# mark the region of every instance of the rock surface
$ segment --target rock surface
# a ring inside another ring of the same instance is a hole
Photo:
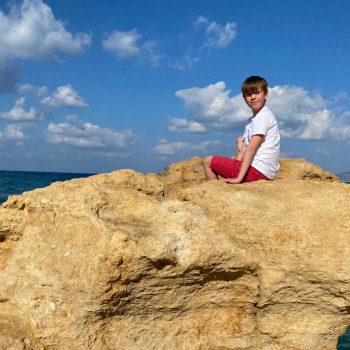
[[[142,175],[130,169],[59,183],[18,196],[13,196],[0,207],[0,349],[35,349],[99,349],[245,349],[250,350],[335,349],[338,338],[350,323],[350,186],[342,183],[333,175],[301,159],[282,159],[280,173],[275,181],[263,181],[232,186],[221,181],[204,181],[201,157],[171,165],[159,175]]]

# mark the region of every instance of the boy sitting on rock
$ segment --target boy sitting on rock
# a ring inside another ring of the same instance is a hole
[[[249,122],[246,127],[243,136],[236,139],[236,155],[234,159],[220,156],[209,156],[204,159],[204,171],[207,180],[220,178],[218,176],[223,177],[227,183],[236,184],[264,179],[265,180],[272,180],[279,169],[280,136],[277,122],[274,115],[269,108],[265,105],[268,92],[268,86],[267,82],[264,78],[257,76],[251,76],[244,81],[242,85],[242,93],[245,101],[252,111],[253,115],[249,118]]]

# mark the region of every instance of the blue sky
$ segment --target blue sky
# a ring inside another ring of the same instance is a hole
[[[249,75],[261,75],[268,80],[270,89],[268,103],[278,119],[282,135],[281,151],[283,157],[302,157],[332,172],[339,173],[350,170],[350,94],[349,90],[350,64],[350,31],[349,24],[350,2],[346,0],[331,2],[327,0],[289,1],[270,0],[260,1],[207,0],[149,1],[34,0],[14,1],[0,0],[0,169],[75,172],[107,172],[122,168],[130,168],[143,172],[157,172],[169,164],[198,155],[232,155],[235,138],[241,134],[249,112],[240,94],[240,84]]]

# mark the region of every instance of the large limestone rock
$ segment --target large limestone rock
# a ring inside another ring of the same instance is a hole
[[[302,160],[283,159],[278,179],[232,186],[221,181],[204,181],[201,158],[171,165],[160,174],[143,175],[131,170],[127,170],[59,183],[18,196],[11,197],[0,209],[0,349],[32,349],[99,349],[248,349],[252,350],[335,349],[338,337],[350,323],[350,186],[339,182],[336,177]]]

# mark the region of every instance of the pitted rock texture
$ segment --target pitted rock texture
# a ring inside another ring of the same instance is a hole
[[[198,158],[174,164],[159,174],[144,175],[131,170],[125,170],[59,183],[18,196],[11,196],[0,209],[0,349],[58,349],[138,349],[233,349],[266,350],[311,349],[334,350],[339,336],[350,323],[350,186],[339,182],[337,177],[301,159],[283,159],[277,180],[231,185],[218,181],[204,181],[202,159]]]

